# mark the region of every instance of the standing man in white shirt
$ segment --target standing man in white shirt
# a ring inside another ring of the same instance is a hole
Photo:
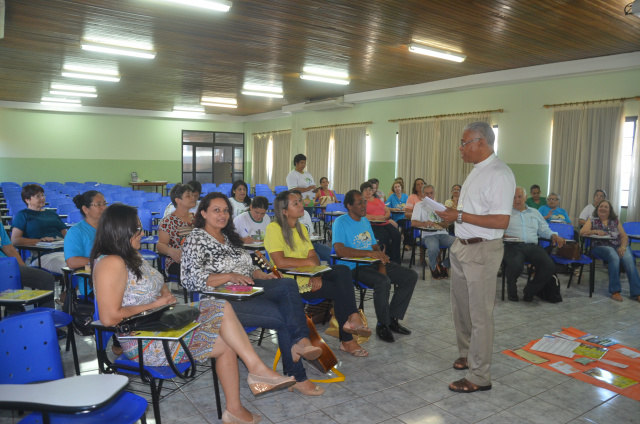
[[[306,163],[306,156],[303,154],[297,154],[294,158],[294,168],[288,175],[286,179],[286,183],[289,190],[298,190],[301,192],[305,208],[310,214],[313,213],[313,207],[316,188],[315,182],[313,176],[307,171],[305,171]]]
[[[509,223],[516,184],[511,169],[494,154],[495,133],[487,122],[476,122],[467,125],[464,129],[459,149],[464,162],[473,163],[474,167],[463,184],[457,210],[450,208],[437,214],[446,222],[456,221],[455,232],[457,239],[450,249],[451,267],[451,300],[453,317],[460,357],[453,364],[454,369],[467,371],[465,377],[450,384],[449,389],[456,392],[467,393],[491,389],[491,366],[494,332],[493,312],[496,294],[497,274],[503,255],[503,234]]]

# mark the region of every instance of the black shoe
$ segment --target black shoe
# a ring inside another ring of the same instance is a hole
[[[67,337],[67,333],[64,330],[60,329],[56,329],[56,332],[58,340],[61,340],[66,338]]]
[[[442,278],[436,267],[436,269],[434,271],[432,268],[431,272],[432,278],[434,280],[438,280]]]
[[[390,343],[396,342],[395,341],[395,340],[389,326],[387,325],[377,325],[376,328],[376,333],[378,337],[379,338],[383,341]]]
[[[519,298],[517,294],[508,294],[508,299],[509,301],[518,302],[519,300]]]
[[[533,296],[528,294],[524,294],[523,300],[526,302],[532,302],[533,300]]]
[[[389,326],[390,330],[393,332],[400,334],[406,335],[410,335],[411,331],[405,327],[400,324],[399,325],[398,319],[394,318],[391,318],[391,322]]]

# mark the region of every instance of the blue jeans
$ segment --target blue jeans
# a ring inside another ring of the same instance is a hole
[[[630,295],[633,297],[640,295],[640,279],[631,250],[627,248],[622,258],[618,254],[615,248],[608,246],[593,247],[592,252],[598,257],[608,262],[609,284],[609,293],[621,292],[620,273],[620,263],[622,263],[628,278],[630,287]]]
[[[321,243],[313,243],[314,250],[315,250],[318,256],[320,261],[324,261],[330,264],[332,263],[331,256],[331,247]]]
[[[242,325],[248,327],[262,327],[276,330],[284,368],[288,375],[293,375],[298,382],[307,380],[306,373],[301,361],[294,363],[292,358],[291,351],[292,346],[303,338],[309,337],[309,332],[306,322],[306,318],[297,283],[292,278],[282,278],[284,279],[261,280],[254,280],[255,286],[264,288],[264,294],[247,301],[230,302]]]
[[[430,269],[435,271],[437,263],[437,258],[440,252],[440,247],[445,247],[449,248],[453,243],[456,238],[448,234],[444,234],[422,235],[422,241],[423,245],[427,248],[427,252],[429,260]],[[450,268],[449,258],[447,257],[443,263],[446,268]]]

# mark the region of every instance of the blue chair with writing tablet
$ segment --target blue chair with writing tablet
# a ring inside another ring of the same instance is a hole
[[[35,312],[0,321],[0,346],[2,346],[2,361],[0,361],[0,409],[34,411],[19,422],[23,424],[38,423],[113,423],[132,424],[140,420],[146,424],[147,400],[130,392],[122,392],[125,382],[120,376],[116,385],[98,383],[104,380],[104,376],[69,377],[65,379],[54,323],[50,313],[46,312]],[[109,376],[110,383],[115,379]],[[89,377],[90,383],[85,380]]]

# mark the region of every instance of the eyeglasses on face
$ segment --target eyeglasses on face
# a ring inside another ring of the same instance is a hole
[[[90,206],[100,207],[104,207],[108,206],[108,202],[104,201],[106,202],[94,203],[90,203]]]
[[[43,193],[38,193],[40,194],[36,194],[31,197],[33,197],[37,199],[41,199],[46,198],[46,195]]]
[[[468,144],[477,141],[481,139],[481,137],[479,138],[475,138],[471,140],[466,141],[463,139],[460,140],[460,147],[464,147]]]

